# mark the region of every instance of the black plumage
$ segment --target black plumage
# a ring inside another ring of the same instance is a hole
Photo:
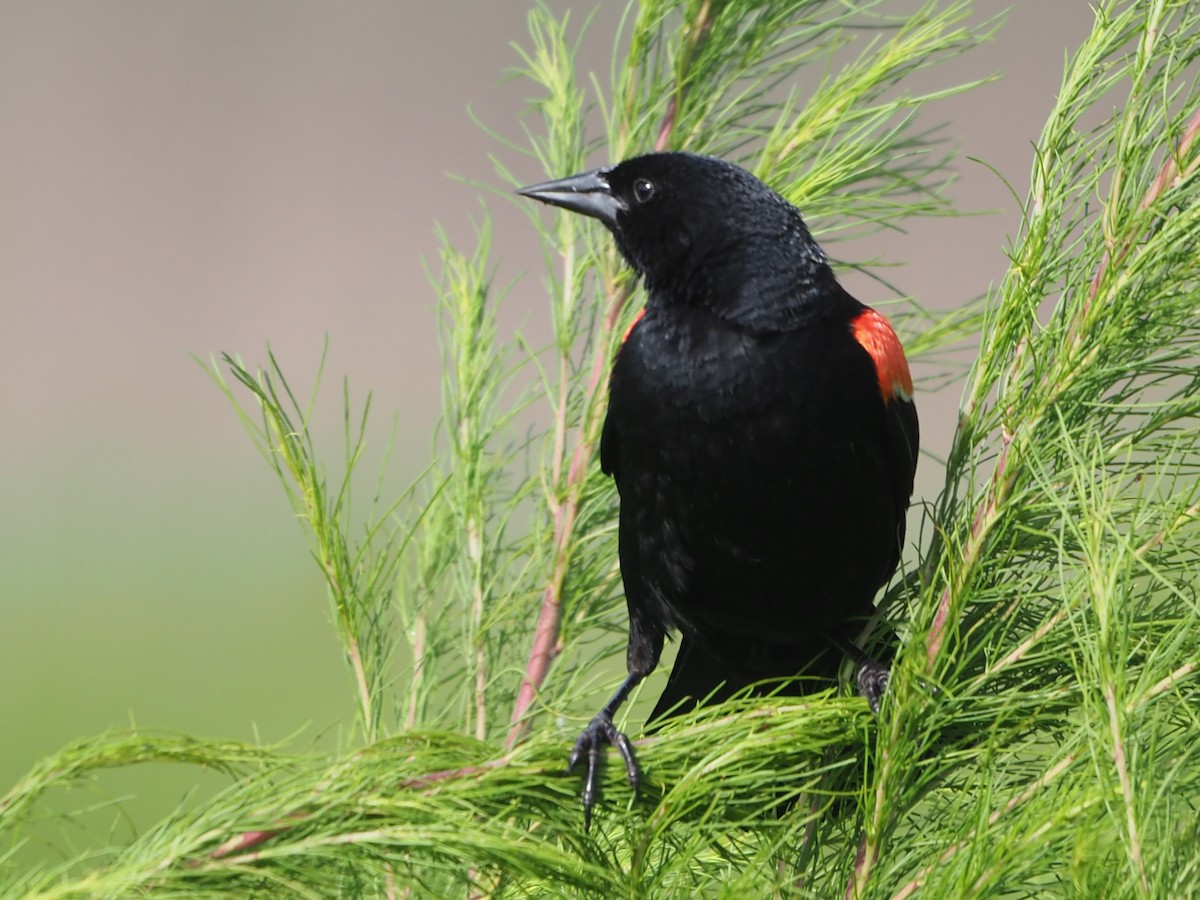
[[[627,741],[612,724],[612,715],[633,687],[656,667],[667,633],[679,631],[682,647],[652,718],[765,679],[812,676],[792,683],[796,692],[834,676],[843,650],[865,664],[858,679],[874,709],[886,683],[886,671],[849,645],[851,633],[873,609],[873,597],[897,567],[916,464],[918,425],[907,364],[890,324],[843,290],[795,207],[745,170],[717,159],[681,153],[657,153],[631,159],[616,166],[522,189],[524,195],[600,219],[611,230],[622,254],[644,280],[648,303],[615,358],[601,449],[601,467],[615,478],[620,497],[620,561],[630,620],[628,679],[575,743],[570,765],[589,760],[584,805],[590,817],[599,751],[606,742],[620,748],[636,787],[637,768]]]

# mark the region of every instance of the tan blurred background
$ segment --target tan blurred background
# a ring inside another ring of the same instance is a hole
[[[351,698],[318,572],[278,485],[217,390],[191,356],[228,350],[258,364],[269,341],[297,386],[308,389],[326,333],[332,342],[321,430],[329,456],[337,456],[339,379],[346,374],[357,396],[375,390],[377,449],[393,411],[401,424],[393,483],[412,478],[427,459],[440,396],[433,299],[422,261],[436,259],[435,222],[466,242],[481,211],[476,191],[446,173],[496,183],[486,154],[501,149],[470,120],[468,109],[513,138],[531,86],[500,81],[525,33],[525,2],[266,2],[1,0],[0,5],[0,430],[0,794],[39,757],[71,739],[130,722],[216,737],[282,739],[306,725],[300,743],[352,723]],[[994,40],[921,79],[925,88],[1000,72],[1004,79],[932,110],[965,154],[985,159],[1025,194],[1034,141],[1060,82],[1064,54],[1086,35],[1092,14],[1085,0],[1018,1]],[[864,257],[880,251],[906,266],[887,275],[905,291],[943,309],[984,291],[1003,274],[1005,238],[1017,229],[1016,205],[995,173],[963,159],[954,195],[965,209],[1000,209],[997,215],[927,222],[838,254]],[[516,209],[492,202],[503,277],[532,273],[509,296],[503,321],[546,334],[536,235]],[[926,447],[941,455],[948,448],[958,389],[919,399]],[[601,9],[584,46],[584,65],[604,75],[620,3]],[[864,301],[880,298],[881,289],[861,277],[846,279]],[[926,462],[918,491],[929,497],[938,489],[936,467]],[[530,182],[546,175],[508,153],[505,157]],[[1009,4],[979,0],[978,18],[997,15]],[[576,23],[594,6],[577,5]]]

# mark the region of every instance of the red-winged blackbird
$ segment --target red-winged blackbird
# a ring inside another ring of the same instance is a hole
[[[916,464],[919,431],[909,369],[899,341],[887,320],[843,290],[796,208],[748,172],[718,159],[682,153],[655,153],[594,171],[520,189],[522,195],[599,219],[611,230],[621,254],[644,280],[648,303],[615,357],[600,463],[615,478],[620,497],[619,554],[630,619],[627,679],[581,734],[570,756],[571,769],[586,757],[585,816],[591,818],[600,750],[606,742],[619,748],[635,789],[639,775],[629,742],[611,718],[632,688],[656,667],[668,631],[682,633],[678,658],[651,718],[768,679],[804,674],[835,678],[841,650],[860,663],[859,686],[875,710],[886,684],[887,670],[849,644],[851,626],[871,614],[874,596],[897,567]]]

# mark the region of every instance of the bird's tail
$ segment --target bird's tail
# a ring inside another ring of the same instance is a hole
[[[704,701],[712,703],[726,699],[745,685],[740,683],[731,684],[729,668],[708,651],[699,641],[684,635],[666,686],[648,720],[649,725],[660,724],[660,720],[671,714],[677,714],[690,711]]]
[[[794,648],[758,648],[758,666],[748,670],[731,666],[727,658],[723,659],[712,652],[702,640],[685,634],[666,686],[647,722],[652,728],[669,716],[690,711],[702,703],[709,705],[721,702],[751,685],[762,683],[762,689],[753,693],[797,696],[831,686],[831,681],[836,678],[841,655],[823,645]]]

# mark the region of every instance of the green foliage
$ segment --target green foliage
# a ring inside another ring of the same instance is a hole
[[[331,485],[308,433],[311,407],[294,396],[273,356],[259,373],[226,356],[213,370],[272,466],[306,528],[327,583],[361,732],[342,752],[321,758],[158,734],[112,734],[64,748],[0,798],[0,830],[14,849],[0,860],[0,892],[7,896],[237,895],[622,896],[1189,896],[1200,869],[1200,750],[1196,750],[1200,464],[1200,253],[1200,96],[1193,73],[1200,50],[1200,17],[1182,0],[1100,4],[1093,33],[1069,61],[1055,107],[1037,148],[1032,187],[1007,278],[982,309],[899,318],[911,354],[937,382],[936,356],[969,331],[982,330],[941,497],[923,521],[911,577],[893,588],[888,613],[905,638],[878,722],[859,698],[826,693],[803,701],[736,700],[680,718],[635,743],[649,781],[634,800],[614,765],[591,833],[583,833],[577,779],[562,772],[568,745],[620,673],[625,624],[616,560],[613,488],[595,463],[607,364],[640,298],[604,231],[580,218],[525,209],[543,241],[554,341],[540,352],[499,334],[487,224],[470,255],[445,245],[438,278],[445,375],[443,451],[414,491],[391,506],[372,505],[361,537],[350,505],[367,422],[346,403],[344,476]],[[579,170],[596,153],[613,160],[659,146],[717,153],[750,167],[801,205],[823,237],[950,211],[939,194],[947,154],[915,127],[914,113],[949,92],[909,95],[904,78],[976,43],[961,3],[887,22],[874,4],[807,0],[648,0],[629,9],[606,87],[576,74],[571,23],[535,8],[519,75],[536,87],[524,152],[553,176]],[[21,849],[64,813],[47,802],[103,770],[170,760],[225,772],[231,784],[129,840],[92,843],[54,867],[22,865]],[[513,419],[527,404],[548,415],[547,431],[521,438]],[[822,73],[802,100],[795,72]]]
[[[394,505],[381,517],[372,510],[371,523],[361,544],[355,545],[349,536],[355,521],[352,510],[351,479],[365,446],[365,428],[371,405],[369,396],[356,426],[352,419],[348,385],[344,385],[344,475],[336,485],[330,485],[308,428],[316,392],[304,406],[290,388],[273,354],[268,350],[269,368],[255,376],[229,354],[222,361],[237,381],[249,392],[261,415],[261,425],[236,400],[219,367],[214,364],[211,375],[236,409],[254,443],[276,473],[298,518],[307,526],[315,556],[325,579],[339,636],[354,678],[361,732],[368,741],[379,736],[391,648],[394,643],[390,596],[399,561],[395,540],[375,541]],[[318,370],[317,384],[324,367],[324,355]]]

